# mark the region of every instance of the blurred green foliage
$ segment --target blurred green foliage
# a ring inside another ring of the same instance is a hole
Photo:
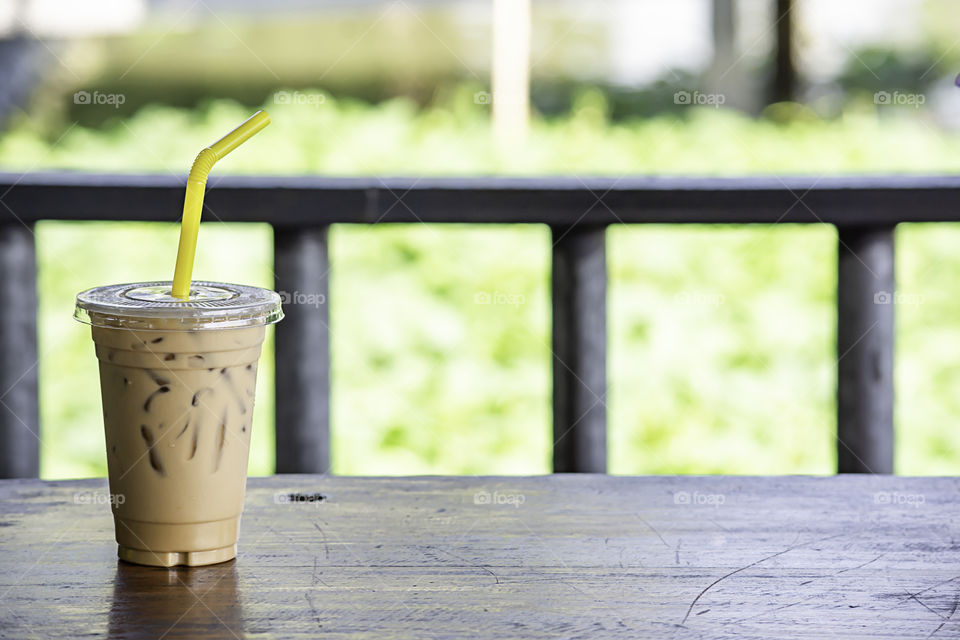
[[[617,473],[830,473],[834,464],[835,231],[829,226],[615,226],[609,229],[610,469]],[[540,473],[550,470],[549,232],[538,226],[383,225],[375,227],[337,226],[331,232],[334,472],[349,474],[466,473]],[[953,172],[960,168],[960,138],[942,132],[910,106],[884,109],[855,101],[835,120],[824,121],[800,109],[759,119],[705,107],[681,114],[611,123],[603,94],[584,90],[565,116],[534,119],[527,143],[502,151],[491,142],[488,107],[475,104],[476,87],[462,85],[423,110],[405,99],[370,105],[307,91],[301,104],[266,104],[275,123],[217,167],[216,173],[432,175],[449,174],[813,174],[853,172]],[[179,211],[170,211],[170,223],[39,223],[41,394],[44,478],[105,474],[96,366],[87,330],[70,319],[75,292],[97,284],[171,277]],[[899,289],[913,297],[897,307],[898,472],[915,474],[956,473],[960,462],[960,431],[951,427],[960,414],[960,341],[953,339],[960,319],[958,225],[912,225],[898,230]],[[0,165],[6,170],[154,171],[185,175],[196,152],[249,115],[249,109],[230,101],[212,101],[193,111],[153,105],[95,131],[74,125],[50,137],[25,120],[0,137]],[[272,286],[271,232],[268,225],[228,225],[208,219],[201,232],[196,277]],[[251,474],[272,472],[272,342],[267,343],[258,393]]]

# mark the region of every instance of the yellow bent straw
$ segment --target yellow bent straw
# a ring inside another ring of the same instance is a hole
[[[188,299],[195,256],[199,225],[201,217],[207,177],[214,164],[265,127],[271,122],[267,113],[261,110],[257,112],[242,124],[219,140],[199,153],[195,160],[189,173],[184,203],[179,244],[172,289],[172,296],[182,299]]]

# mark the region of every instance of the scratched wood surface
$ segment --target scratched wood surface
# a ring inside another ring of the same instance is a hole
[[[362,478],[286,476],[250,480],[238,560],[213,567],[169,570],[127,565],[116,560],[104,480],[46,482],[23,480],[0,481],[0,638],[94,637],[139,638],[467,638],[861,638],[954,638],[960,636],[960,479],[853,476],[814,478],[556,476],[527,478]]]

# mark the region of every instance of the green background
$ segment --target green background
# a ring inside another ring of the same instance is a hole
[[[831,473],[835,465],[835,314],[836,232],[831,226],[613,226],[608,231],[609,305],[609,455],[613,473]],[[333,472],[344,474],[485,473],[542,473],[550,470],[549,231],[541,226],[338,225],[331,230],[331,317],[333,360]],[[316,92],[313,106],[266,103],[274,124],[217,166],[214,174],[431,175],[456,174],[571,175],[832,175],[846,173],[953,173],[960,167],[960,138],[937,129],[911,106],[879,108],[867,100],[850,102],[840,117],[824,120],[796,106],[774,105],[758,119],[710,108],[694,108],[680,114],[611,122],[603,94],[583,90],[567,114],[534,120],[528,141],[505,152],[492,144],[488,109],[472,100],[478,86],[459,86],[424,109],[402,98],[375,105],[341,100]],[[180,211],[170,211],[170,223],[41,223],[37,225],[40,303],[40,366],[43,478],[105,475],[96,363],[87,328],[71,320],[73,295],[91,285],[171,277]],[[897,231],[897,281],[904,296],[897,308],[897,472],[909,474],[956,474],[960,465],[959,392],[960,226],[903,224]],[[196,109],[150,106],[93,130],[76,125],[50,134],[21,121],[0,137],[0,168],[14,172],[50,169],[185,174],[196,152],[247,117],[251,109],[230,101],[211,101]],[[272,238],[269,224],[227,225],[208,216],[202,228],[195,277],[272,286]],[[272,334],[261,366],[250,470],[255,475],[273,472]],[[478,304],[487,293],[505,304]]]

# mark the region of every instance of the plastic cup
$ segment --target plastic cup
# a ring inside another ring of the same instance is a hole
[[[188,299],[173,298],[170,281],[103,286],[77,294],[75,318],[91,326],[99,366],[112,508],[120,558],[133,563],[156,566],[207,565],[235,558],[245,489],[257,367],[266,326],[283,318],[279,294],[257,287],[211,282],[193,282]]]

